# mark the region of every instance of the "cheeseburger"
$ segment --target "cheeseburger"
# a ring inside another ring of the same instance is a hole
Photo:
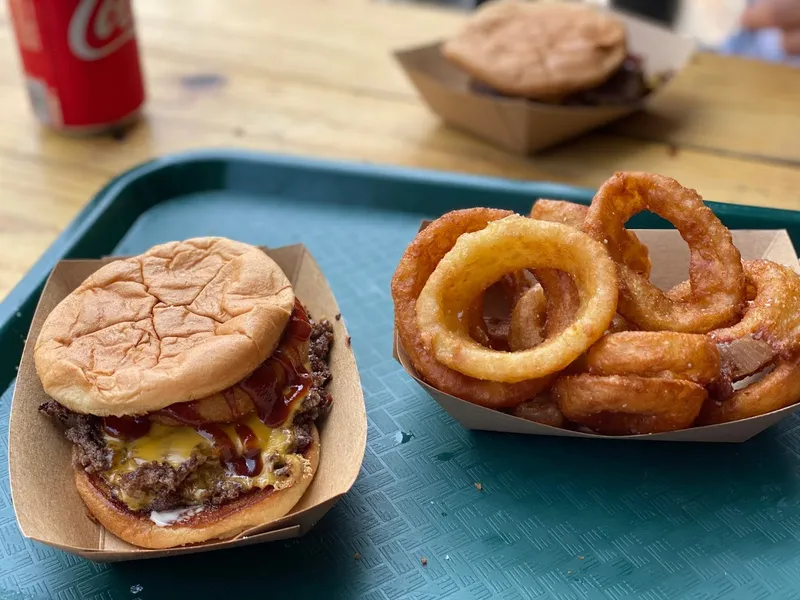
[[[320,445],[315,420],[330,407],[331,397],[324,389],[331,376],[327,361],[334,330],[328,321],[313,322],[280,267],[259,248],[222,238],[199,238],[159,245],[136,257],[115,261],[99,269],[58,305],[46,319],[35,345],[35,366],[46,393],[53,398],[39,409],[61,425],[73,446],[72,467],[77,490],[92,515],[113,534],[130,543],[147,548],[166,548],[230,537],[282,517],[294,507],[311,482],[319,463]]]
[[[659,85],[664,76],[646,77],[641,58],[629,53],[627,33],[625,23],[614,15],[583,4],[559,2],[532,2],[524,0],[496,0],[481,5],[458,33],[441,46],[444,57],[472,77],[472,89],[495,95],[523,98],[537,102],[566,105],[617,105],[637,102]]]

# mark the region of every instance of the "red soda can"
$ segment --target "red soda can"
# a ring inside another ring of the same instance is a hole
[[[95,133],[119,127],[136,118],[144,101],[144,88],[130,0],[8,0],[23,66],[26,85],[34,112],[39,120],[57,130],[69,133]]]

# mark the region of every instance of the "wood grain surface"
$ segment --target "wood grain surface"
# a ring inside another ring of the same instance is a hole
[[[144,120],[125,136],[77,139],[42,130],[29,111],[6,4],[0,3],[0,95],[3,119],[0,137],[0,298],[5,296],[77,212],[110,177],[146,159],[166,153],[202,147],[235,147],[531,179],[550,180],[595,187],[615,170],[647,170],[671,175],[715,201],[800,209],[800,110],[800,70],[700,53],[651,110],[530,159],[512,156],[443,126],[420,102],[391,57],[392,50],[444,37],[456,29],[465,17],[458,12],[364,0],[135,0],[135,8],[149,96]]]

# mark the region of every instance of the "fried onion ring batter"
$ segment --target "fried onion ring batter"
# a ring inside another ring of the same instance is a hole
[[[584,231],[596,240],[604,243],[617,263],[620,289],[618,311],[628,320],[644,330],[668,330],[689,333],[704,333],[718,327],[727,325],[740,316],[745,303],[745,283],[740,254],[733,244],[731,235],[695,191],[684,187],[673,179],[659,175],[642,173],[617,173],[602,185],[593,200],[584,223]],[[648,279],[624,264],[619,248],[625,232],[624,224],[630,217],[646,209],[670,221],[690,247],[690,297],[685,301],[676,301],[651,284]]]
[[[541,285],[547,300],[546,311],[545,336],[556,335],[572,322],[579,303],[578,293],[571,278],[565,273],[550,269],[537,269],[534,273]],[[566,224],[577,229],[582,229],[589,207],[569,202],[544,199],[539,199],[533,206],[529,217],[536,219]],[[645,277],[649,277],[651,265],[647,246],[641,242],[634,233],[625,229],[621,234],[616,254],[626,266]],[[617,330],[624,321],[616,318],[611,328]]]
[[[553,222],[559,222],[582,230],[588,211],[588,206],[565,201],[545,199],[539,199],[534,204],[530,213],[531,218]],[[616,255],[620,257],[621,262],[645,277],[650,277],[651,263],[647,246],[639,240],[633,232],[625,229],[621,235]]]
[[[536,285],[523,294],[515,304],[511,313],[509,333],[509,347],[513,351],[532,349],[544,340],[543,332],[547,315],[546,310],[546,301],[542,285]]]
[[[419,296],[416,307],[417,323],[425,346],[440,362],[466,375],[486,380],[513,383],[547,376],[565,368],[601,336],[610,324],[615,312],[617,290],[614,264],[603,247],[572,227],[516,216],[489,223],[483,230],[461,236],[432,273]],[[490,350],[473,341],[458,317],[481,291],[506,273],[517,271],[528,267],[553,268],[571,273],[579,289],[580,303],[575,319],[563,332],[547,339],[533,349],[510,353]]]
[[[395,308],[395,327],[403,347],[415,369],[424,380],[443,392],[480,405],[490,407],[512,407],[535,396],[550,385],[551,379],[530,380],[512,384],[483,381],[466,376],[440,363],[423,345],[416,319],[416,301],[432,272],[462,234],[482,230],[488,223],[514,214],[509,211],[481,208],[450,212],[434,221],[416,236],[403,255],[392,280],[391,291]]]
[[[750,260],[743,262],[746,283],[753,292],[753,299],[747,306],[743,318],[737,323],[729,327],[711,331],[708,335],[718,346],[722,356],[723,371],[734,382],[760,369],[777,357],[790,359],[800,351],[800,276],[788,267],[766,260]],[[686,298],[689,294],[688,282],[683,282],[668,292],[669,296],[678,299]]]
[[[692,426],[707,397],[706,389],[699,385],[685,380],[640,377],[631,375],[597,376],[584,374],[559,378],[552,389],[562,412],[567,419],[605,435],[629,435],[668,432]]]
[[[704,405],[697,425],[708,425],[733,421],[761,415],[792,405],[800,400],[800,364],[796,360],[778,360],[774,369],[759,380],[733,392],[731,396],[724,400],[709,398]]]
[[[743,264],[748,283],[755,287],[755,297],[747,308],[744,316],[739,322],[730,327],[713,331],[709,335],[718,344],[725,344],[749,336],[757,340],[762,340],[769,344],[780,357],[788,358],[796,354],[800,347],[800,276],[788,267],[766,260],[750,260]]]
[[[720,355],[715,344],[706,335],[669,332],[622,332],[606,335],[590,348],[585,359],[586,370],[593,375],[625,375],[630,374],[648,377],[658,377],[688,380],[700,384],[707,384],[720,376]]]

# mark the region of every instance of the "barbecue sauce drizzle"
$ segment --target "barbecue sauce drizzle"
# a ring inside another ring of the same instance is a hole
[[[118,417],[111,416],[103,418],[103,429],[109,435],[116,438],[131,441],[142,437],[148,433],[150,429],[150,421],[147,416],[140,416],[132,417],[128,416]]]
[[[296,298],[293,312],[276,351],[252,373],[240,383],[221,392],[233,414],[236,406],[233,390],[236,386],[251,398],[259,418],[266,426],[274,428],[283,424],[289,416],[292,404],[310,389],[313,377],[304,366],[306,357],[299,354],[305,343],[310,337],[312,329],[306,310]],[[263,467],[257,436],[245,423],[236,423],[234,428],[243,445],[243,454],[238,454],[235,444],[218,424],[204,422],[197,409],[198,400],[170,405],[158,412],[194,428],[199,434],[212,443],[219,454],[220,461],[228,471],[237,475],[252,477],[260,473]],[[147,416],[104,417],[102,426],[108,435],[127,440],[135,440],[149,433],[151,422]]]

